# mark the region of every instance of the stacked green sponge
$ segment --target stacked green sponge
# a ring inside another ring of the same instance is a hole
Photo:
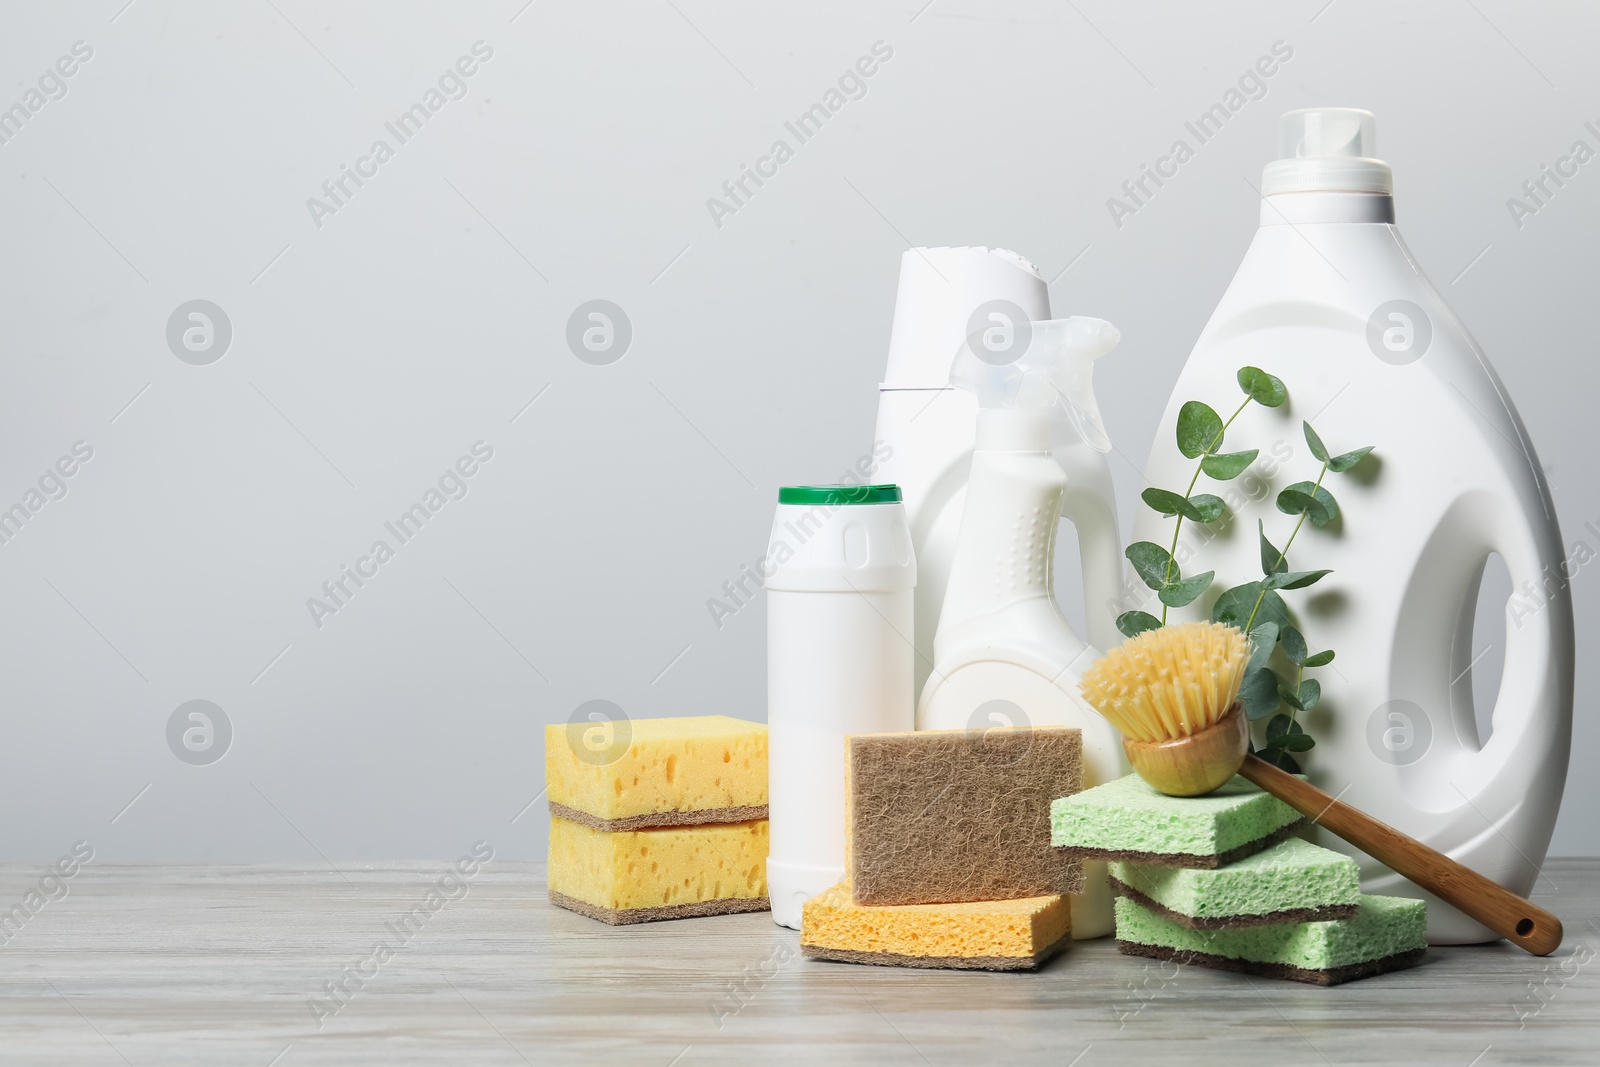
[[[1168,798],[1134,775],[1052,802],[1052,844],[1077,859],[1106,859],[1115,901],[1118,950],[1127,954],[1327,985],[1410,966],[1420,959],[1426,947],[1425,903],[1414,899],[1361,895],[1357,865],[1347,857],[1291,836],[1305,821],[1295,810],[1239,777],[1203,798]]]

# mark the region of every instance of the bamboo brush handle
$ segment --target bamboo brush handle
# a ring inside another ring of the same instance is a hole
[[[1252,754],[1246,757],[1239,774],[1382,863],[1531,954],[1542,956],[1553,952],[1561,943],[1564,929],[1558,917],[1507,890],[1491,880]]]

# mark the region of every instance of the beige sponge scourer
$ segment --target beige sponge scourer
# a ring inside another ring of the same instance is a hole
[[[1079,729],[1064,727],[1022,727],[857,735],[847,739],[847,866],[855,904],[877,906],[1007,900],[1075,893],[1082,889],[1082,867],[1051,848],[1050,808],[1052,800],[1077,793],[1082,787],[1082,741]]]
[[[802,954],[807,957],[846,962],[915,967],[996,970],[1034,969],[1070,941],[1070,909],[1064,896],[1054,895],[999,901],[881,907],[863,906],[852,901],[850,884],[844,881],[803,904]]]
[[[551,814],[601,830],[632,830],[664,826],[746,822],[767,817],[767,725],[721,715],[547,725],[545,742],[546,781]]]

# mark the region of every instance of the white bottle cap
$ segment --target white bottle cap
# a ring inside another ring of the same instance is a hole
[[[1050,318],[1048,288],[1036,266],[1013,251],[983,247],[943,247],[908,249],[902,258],[883,389],[948,389],[952,362],[966,340],[975,312],[997,309],[1016,324]]]
[[[1287,112],[1280,117],[1279,140],[1280,159],[1267,164],[1263,174],[1263,195],[1293,192],[1356,192],[1392,195],[1392,171],[1388,164],[1375,157],[1376,145],[1375,118],[1371,112],[1350,108],[1312,108]]]

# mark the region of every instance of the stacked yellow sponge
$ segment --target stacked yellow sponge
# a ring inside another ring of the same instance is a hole
[[[720,715],[593,724],[554,724],[546,727],[546,778],[550,810],[549,895],[552,903],[613,925],[767,909],[767,726]]]

